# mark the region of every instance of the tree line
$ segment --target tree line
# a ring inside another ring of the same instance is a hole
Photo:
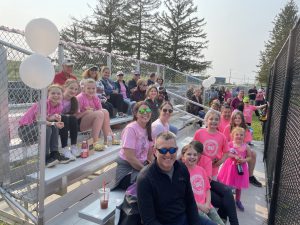
[[[298,8],[294,1],[295,0],[290,0],[275,18],[273,22],[274,26],[270,34],[270,38],[265,44],[264,50],[260,52],[259,64],[258,65],[258,70],[256,78],[260,83],[267,84],[270,71],[271,67],[273,63],[280,51],[289,35],[290,31],[296,23],[298,19],[297,12],[298,14]]]
[[[99,0],[95,7],[91,7],[91,14],[82,19],[72,18],[72,25],[67,27],[62,30],[62,39],[90,47],[95,47],[107,52],[166,65],[176,70],[188,72],[199,72],[205,70],[210,66],[211,62],[205,60],[202,50],[208,47],[207,35],[204,30],[205,23],[204,18],[197,18],[197,8],[191,0]]]

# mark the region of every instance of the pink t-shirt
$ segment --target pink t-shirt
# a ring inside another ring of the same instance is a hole
[[[148,137],[146,129],[141,127],[141,126],[135,121],[127,125],[123,131],[122,132],[121,137],[122,143],[122,147],[119,153],[119,155],[122,159],[126,160],[126,155],[125,157],[124,149],[132,149],[135,151],[135,155],[138,160],[142,163],[147,159],[148,152],[151,147],[153,146],[153,142],[148,140]]]
[[[99,99],[96,95],[91,98],[86,95],[86,94],[81,92],[81,93],[76,96],[77,100],[78,100],[79,108],[80,112],[83,112],[90,108],[92,108],[95,112],[95,110],[99,110],[102,109],[102,106]]]
[[[152,130],[152,139],[155,140],[155,139],[160,133],[164,132],[169,131],[169,124],[163,125],[160,119],[158,118],[157,120],[153,122],[151,126]]]
[[[208,157],[202,154],[200,157],[199,161],[198,161],[197,165],[203,168],[206,172],[207,176],[211,179],[212,179],[212,162],[211,158]]]
[[[202,129],[197,130],[194,136],[194,140],[196,140],[202,143],[204,148],[203,153],[205,155],[209,157],[213,162],[215,159],[220,160],[223,156],[223,154],[228,152],[228,145],[227,141],[225,137],[221,132],[217,131],[214,133],[209,133],[206,128]],[[213,177],[217,175],[218,171],[218,167],[213,167],[212,170],[212,175]]]
[[[232,140],[230,132],[230,123],[229,125],[225,127],[223,134],[224,134],[228,142],[231,142]],[[249,129],[246,129],[245,137],[244,139],[244,143],[250,143],[252,141],[252,137],[251,133]]]
[[[125,100],[126,99],[129,97],[127,97],[126,88],[123,82],[119,82],[120,86],[120,92]]]
[[[39,112],[39,103],[34,103],[23,116],[20,120],[19,123],[20,126],[27,125],[29,125],[37,121],[37,117]],[[57,104],[59,105],[53,106],[52,104],[48,99],[47,102],[47,116],[50,116],[56,114],[61,114],[63,109],[63,108],[62,104]]]
[[[205,204],[206,200],[206,194],[209,189],[210,191],[210,185],[208,177],[205,170],[201,167],[200,166],[196,166],[192,169],[188,168],[190,175],[190,182],[193,190],[194,196],[196,203],[203,204]]]
[[[227,99],[232,97],[232,95],[230,91],[226,91],[228,92],[225,92],[225,97],[224,95],[225,102]]]
[[[221,118],[218,129],[222,134],[226,126],[230,124],[230,118],[229,120],[225,120],[222,116]]]
[[[244,104],[243,114],[245,119],[245,122],[248,123],[252,123],[252,117],[253,113],[257,108],[256,106],[250,105],[246,106],[246,104]]]

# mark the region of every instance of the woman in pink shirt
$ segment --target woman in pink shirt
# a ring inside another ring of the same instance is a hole
[[[99,141],[99,137],[100,132],[102,129],[104,136],[104,144],[107,144],[107,135],[113,135],[112,131],[110,127],[110,122],[109,115],[108,111],[102,108],[100,101],[96,94],[96,83],[94,79],[89,78],[89,79],[84,80],[83,85],[83,91],[76,97],[78,101],[79,105],[79,113],[77,113],[77,117],[79,120],[80,126],[80,131],[85,131],[91,129],[92,131],[92,136],[94,143]]]
[[[146,165],[152,162],[153,156],[153,144],[151,132],[151,110],[147,104],[147,103],[141,101],[135,104],[133,109],[134,121],[128,124],[122,132],[121,138],[122,140],[122,147],[119,153],[119,157],[116,161],[118,165],[116,170],[116,186],[122,189],[126,190],[128,186],[135,182],[137,176],[140,170]]]
[[[202,156],[203,150],[203,145],[197,141],[193,141],[187,145],[183,147],[181,154],[182,154],[182,160],[187,167],[190,174],[190,180],[198,210],[200,216],[205,218],[210,219],[220,225],[224,225],[215,208],[211,204],[211,200],[210,181],[205,169],[197,164]]]
[[[115,82],[116,89],[118,90],[119,94],[122,94],[124,102],[128,105],[127,115],[132,115],[132,109],[135,103],[136,103],[135,101],[131,101],[130,96],[130,91],[128,87],[123,79],[124,77],[124,73],[122,71],[118,71],[116,75],[117,76],[117,80]]]
[[[63,108],[62,104],[62,100],[63,90],[61,86],[53,84],[48,89],[47,109],[46,126],[46,167],[52,167],[59,163],[67,163],[71,160],[63,156],[58,152],[58,135],[59,129],[63,128],[64,124],[61,120],[61,115]],[[37,122],[39,118],[39,114],[40,112],[39,107],[39,103],[35,103],[23,116],[20,120],[19,123],[18,133],[20,138],[24,143],[28,144],[32,144],[38,142],[39,132],[39,126]]]

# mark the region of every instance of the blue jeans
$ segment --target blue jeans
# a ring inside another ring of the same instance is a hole
[[[181,216],[177,219],[177,223],[169,224],[165,224],[168,225],[217,225],[216,223],[206,218],[202,217],[199,216],[200,220],[200,224],[195,223],[195,221],[189,221],[193,224],[189,224],[187,220],[186,216],[185,214]]]
[[[178,131],[177,127],[174,126],[170,124],[169,127],[169,131],[175,134],[175,136],[178,132]]]
[[[136,102],[135,101],[131,101],[131,100],[127,98],[125,99],[126,98],[123,99],[124,101],[128,106],[127,115],[132,115],[132,111],[133,107],[134,106]]]

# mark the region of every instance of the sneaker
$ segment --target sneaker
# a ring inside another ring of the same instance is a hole
[[[241,211],[244,211],[244,207],[239,199],[238,201],[237,199],[236,204],[237,208]]]
[[[73,155],[68,147],[66,147],[62,149],[62,153],[64,157],[69,158],[71,161],[75,161],[76,159],[77,158]]]
[[[249,182],[253,185],[257,187],[262,187],[262,183],[259,182],[255,177],[256,176],[253,176],[249,177]]]
[[[82,151],[80,147],[79,149],[76,145],[71,145],[71,151],[72,155],[74,155],[76,157],[80,157]]]
[[[48,168],[53,167],[59,163],[59,161],[58,160],[51,157],[46,157],[46,167]]]
[[[60,162],[58,163],[65,164],[67,163],[70,162],[70,158],[67,158],[59,153],[58,151],[53,151],[55,152],[51,152],[50,155],[51,156],[55,159],[56,159]]]
[[[250,142],[250,143],[247,144],[252,147],[254,146],[254,144]]]

